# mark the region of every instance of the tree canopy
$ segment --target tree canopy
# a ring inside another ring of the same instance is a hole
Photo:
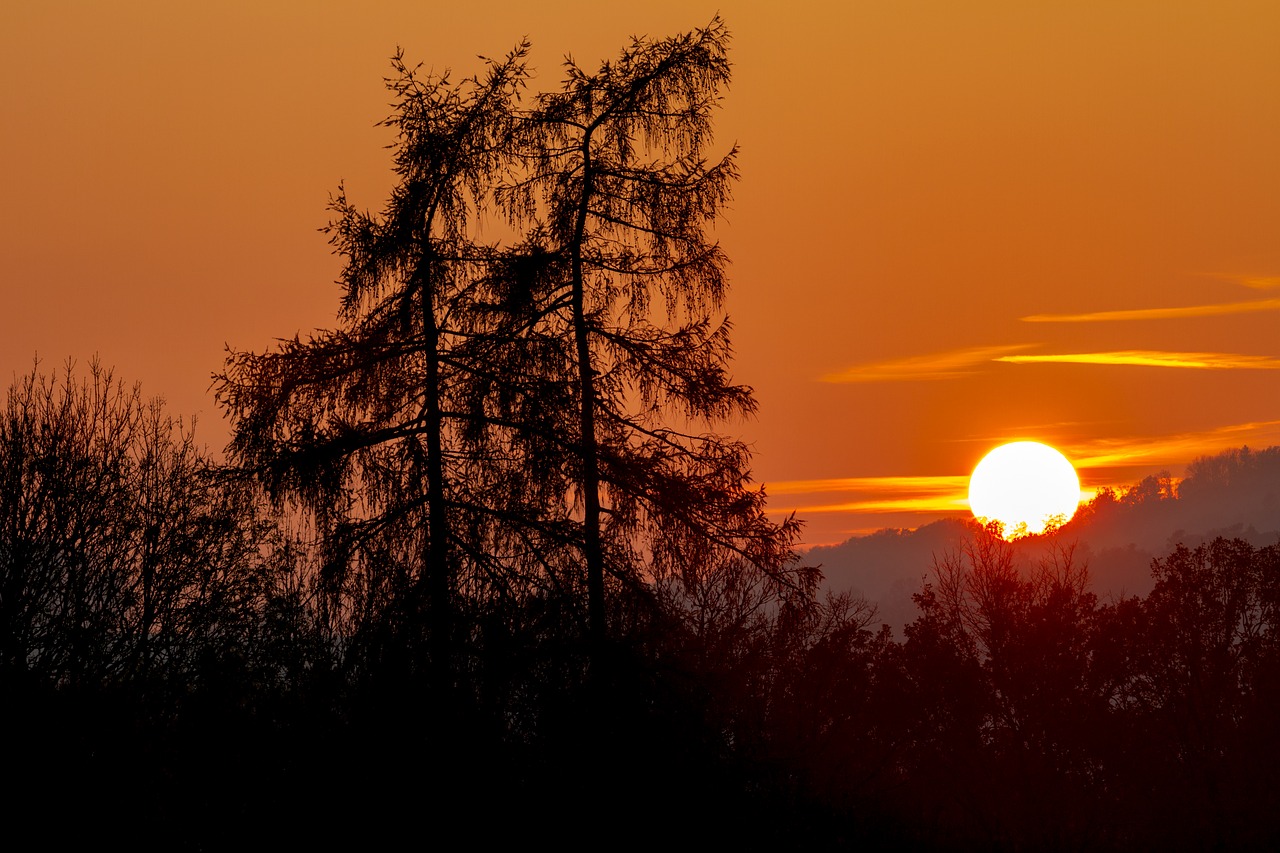
[[[233,458],[315,514],[326,540],[327,574],[351,605],[376,599],[383,613],[412,614],[426,600],[435,657],[445,656],[457,609],[494,595],[580,590],[588,632],[597,645],[606,635],[606,583],[634,587],[711,562],[747,566],[780,596],[811,594],[816,574],[795,561],[796,521],[775,524],[766,517],[763,491],[750,483],[748,448],[715,428],[755,410],[750,390],[729,380],[730,326],[722,311],[727,284],[723,251],[708,236],[736,180],[735,151],[706,161],[714,109],[729,78],[726,28],[717,18],[708,27],[665,40],[639,39],[592,74],[567,61],[563,89],[520,101],[528,79],[526,43],[458,85],[395,61],[394,163],[399,181],[380,216],[357,212],[339,190],[329,231],[343,259],[341,329],[287,342],[273,353],[233,353],[217,389],[234,422]]]

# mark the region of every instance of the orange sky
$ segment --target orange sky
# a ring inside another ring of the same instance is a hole
[[[391,183],[383,76],[397,43],[411,59],[464,76],[529,34],[541,86],[557,86],[564,52],[589,67],[617,52],[631,33],[666,35],[706,23],[719,9],[734,34],[735,79],[717,128],[724,145],[740,142],[743,179],[721,237],[732,260],[737,379],[757,388],[759,420],[731,427],[756,445],[755,471],[781,508],[806,507],[811,544],[882,526],[915,526],[954,502],[975,462],[999,440],[1029,438],[1054,443],[1079,465],[1085,488],[1125,481],[1229,446],[1280,444],[1280,3],[1270,2],[867,2],[783,5],[717,2],[440,4],[232,3],[198,9],[162,2],[7,4],[0,11],[0,147],[6,202],[0,214],[0,372],[24,373],[37,351],[47,367],[95,354],[182,414],[200,413],[199,435],[219,447],[227,430],[206,389],[224,348],[265,350],[273,338],[335,323],[337,263],[318,229],[340,178],[354,203],[378,210]]]

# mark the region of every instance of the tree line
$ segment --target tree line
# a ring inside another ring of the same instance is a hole
[[[214,462],[179,421],[98,366],[46,376],[37,367],[10,387],[0,423],[0,665],[18,794],[12,812],[40,825],[71,811],[86,838],[119,833],[120,815],[146,813],[141,846],[227,847],[246,826],[267,826],[281,844],[388,838],[564,839],[572,846],[687,838],[752,845],[1056,848],[1264,844],[1275,839],[1280,550],[1221,539],[1156,560],[1151,594],[1099,603],[1080,562],[1064,550],[1029,571],[993,532],[975,527],[962,551],[939,555],[901,640],[858,598],[816,594],[819,571],[797,557],[798,521],[770,522],[744,445],[721,430],[756,407],[749,389],[731,382],[724,254],[708,235],[737,176],[734,151],[709,159],[713,111],[729,80],[728,33],[718,21],[671,39],[639,39],[591,74],[568,60],[560,90],[529,96],[528,44],[457,84],[393,59],[395,187],[381,214],[360,212],[339,188],[328,233],[342,258],[340,328],[284,341],[269,353],[232,352],[214,385],[234,431],[225,462]]]

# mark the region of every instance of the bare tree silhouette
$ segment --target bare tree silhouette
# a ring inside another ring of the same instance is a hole
[[[138,387],[127,388],[95,362],[87,379],[77,381],[69,364],[61,380],[44,376],[36,368],[10,388],[0,420],[0,675],[6,681],[92,689],[106,685],[194,678],[205,663],[233,649],[248,649],[254,641],[257,618],[270,585],[259,551],[263,530],[248,492],[215,476],[190,433],[164,412],[161,400],[144,401]]]

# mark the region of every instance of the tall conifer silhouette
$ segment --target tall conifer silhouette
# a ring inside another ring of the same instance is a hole
[[[765,515],[764,494],[749,483],[747,446],[714,430],[756,409],[750,390],[729,380],[729,322],[720,314],[727,288],[724,253],[708,235],[737,179],[734,150],[714,162],[704,159],[715,108],[728,81],[727,32],[718,18],[709,27],[664,40],[638,40],[590,76],[569,60],[563,89],[521,104],[527,45],[455,87],[444,77],[421,77],[396,58],[395,161],[399,182],[381,216],[362,215],[339,193],[332,240],[344,258],[342,330],[285,342],[276,353],[233,354],[218,389],[235,422],[232,456],[315,513],[327,545],[327,577],[359,624],[393,632],[404,619],[428,618],[431,658],[444,667],[458,596],[505,595],[513,586],[586,601],[587,632],[597,650],[606,635],[606,575],[640,593],[655,579],[718,567],[779,592],[810,594],[817,573],[793,562],[798,523],[773,524]],[[509,234],[507,242],[481,242],[480,234]]]
[[[505,187],[499,198],[530,231],[530,246],[558,261],[554,328],[572,340],[577,470],[591,633],[597,643],[605,637],[605,575],[610,571],[624,579],[694,568],[715,561],[744,561],[784,588],[809,590],[814,573],[789,567],[798,524],[775,525],[765,517],[763,492],[749,487],[747,447],[710,430],[716,425],[756,410],[750,389],[730,381],[730,324],[720,314],[727,288],[726,257],[707,231],[719,217],[737,177],[736,148],[718,160],[706,160],[715,109],[729,81],[728,32],[718,17],[707,27],[662,40],[639,39],[592,75],[567,59],[563,90],[541,95],[522,128],[528,176]]]
[[[332,206],[338,217],[328,228],[333,245],[343,257],[341,330],[284,342],[276,353],[233,353],[217,388],[236,425],[231,450],[236,461],[261,473],[274,493],[296,498],[315,515],[325,543],[326,582],[360,623],[395,632],[400,622],[428,619],[431,660],[438,676],[446,670],[453,616],[451,600],[457,580],[466,512],[475,505],[477,431],[462,422],[473,416],[475,345],[483,338],[474,314],[475,293],[493,252],[473,239],[493,180],[509,151],[516,93],[526,80],[524,43],[501,62],[490,62],[486,74],[452,84],[447,76],[421,75],[397,54],[389,87],[396,96],[396,113],[384,123],[396,130],[395,168],[399,181],[380,217],[357,211],[341,189]]]

